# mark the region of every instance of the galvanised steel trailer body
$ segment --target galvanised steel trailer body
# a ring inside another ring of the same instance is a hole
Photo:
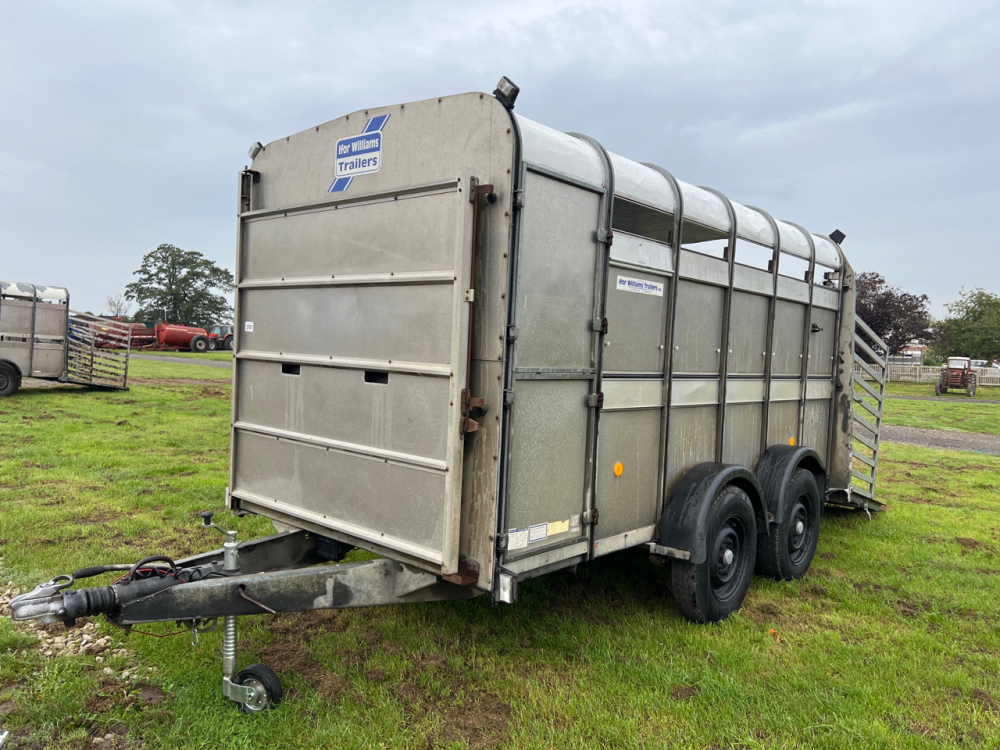
[[[641,544],[673,567],[675,595],[682,613],[700,622],[721,619],[741,604],[753,570],[778,579],[802,576],[812,559],[823,501],[872,509],[885,362],[876,337],[857,341],[852,271],[834,237],[816,234],[677,179],[664,169],[617,156],[586,135],[564,134],[511,113],[516,89],[504,79],[493,96],[475,93],[360,111],[252,150],[253,166],[240,175],[230,510],[267,515],[289,532],[238,547],[231,531],[225,555],[218,551],[174,564],[182,572],[141,583],[164,590],[141,597],[120,585],[99,594],[60,594],[62,581],[22,598],[20,616],[59,619],[82,612],[106,611],[119,624],[225,616],[225,692],[249,711],[275,702],[274,682],[259,665],[250,676],[234,674],[236,615],[491,595],[496,602],[514,603],[519,581]],[[315,567],[317,560],[339,560],[354,546],[380,553],[385,560]],[[856,351],[871,378],[871,384],[852,374]],[[176,587],[176,577],[218,575]]]
[[[126,326],[118,322],[71,311],[69,307],[69,294],[66,288],[0,281],[0,396],[10,396],[17,392],[24,377],[120,389],[127,388],[127,375],[129,332]],[[125,349],[125,353],[103,352],[99,348],[107,345]]]

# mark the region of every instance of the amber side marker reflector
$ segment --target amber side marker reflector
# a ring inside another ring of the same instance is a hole
[[[623,473],[624,468],[622,462],[617,462],[614,466],[614,473],[616,477],[620,477]]]
[[[796,445],[795,444],[795,438],[794,436],[790,438],[790,440],[789,444],[792,446]]]

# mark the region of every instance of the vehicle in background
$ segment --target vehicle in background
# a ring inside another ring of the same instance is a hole
[[[216,324],[209,327],[208,332],[210,343],[211,350],[233,350],[233,326],[224,324]]]
[[[126,390],[127,384],[130,326],[121,322],[69,310],[69,292],[65,288],[33,285],[28,283],[0,281],[0,397],[15,395],[25,377],[68,383]]]
[[[974,396],[976,389],[977,377],[973,370],[975,360],[965,357],[949,357],[946,364],[942,366],[942,371],[939,379],[935,385],[935,394],[939,396],[951,389],[964,389],[969,397]],[[984,360],[976,360],[984,363]]]
[[[160,351],[182,351],[187,350],[197,353],[203,353],[210,350],[210,341],[208,331],[203,328],[160,322],[155,325],[155,343],[145,348]]]

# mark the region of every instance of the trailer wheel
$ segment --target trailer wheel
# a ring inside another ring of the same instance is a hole
[[[966,391],[968,397],[973,397],[976,391],[977,384],[977,380],[975,375],[970,374],[968,383]]]
[[[20,387],[20,378],[16,370],[12,367],[4,363],[0,363],[0,397],[5,397],[14,395]]]
[[[690,620],[702,623],[716,622],[724,619],[741,606],[748,590],[753,571],[756,552],[756,523],[753,507],[747,493],[729,484],[721,490],[713,500],[708,512],[706,535],[706,560],[701,563],[674,560],[672,564],[672,581],[675,600],[682,614]]]
[[[241,709],[246,713],[257,713],[276,707],[281,701],[283,692],[280,680],[275,672],[269,667],[263,664],[254,664],[245,668],[238,673],[234,681],[243,686],[257,688],[259,698],[251,703],[241,704]]]
[[[191,340],[189,346],[192,352],[201,353],[206,352],[209,348],[208,338],[203,335],[196,335]]]
[[[783,516],[772,528],[771,535],[761,534],[758,539],[757,554],[758,570],[764,575],[777,580],[799,579],[806,573],[814,556],[819,534],[821,507],[818,489],[814,475],[806,469],[799,469],[792,476],[786,491],[787,500]]]

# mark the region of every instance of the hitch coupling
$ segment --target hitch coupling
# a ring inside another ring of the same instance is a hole
[[[112,618],[120,612],[122,603],[152,594],[182,582],[171,576],[157,577],[125,581],[107,586],[78,589],[68,589],[76,580],[70,575],[61,575],[27,593],[14,598],[10,603],[11,615],[14,621],[36,620],[43,623],[63,622],[71,625],[77,618],[103,614]]]

